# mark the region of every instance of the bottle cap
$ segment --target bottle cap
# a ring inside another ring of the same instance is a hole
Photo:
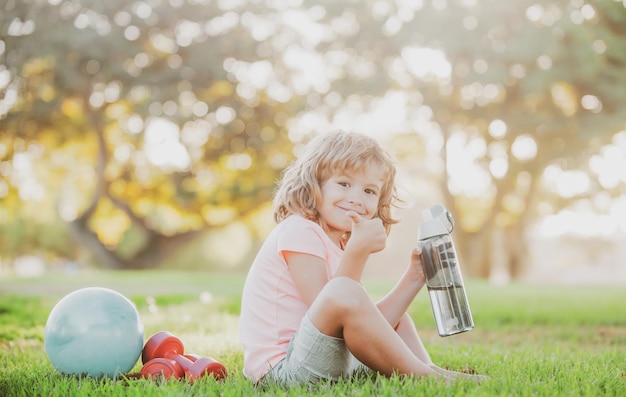
[[[454,221],[450,212],[441,204],[436,204],[422,211],[423,221],[419,226],[418,233],[418,240],[424,240],[436,236],[445,235],[452,232],[454,225]]]

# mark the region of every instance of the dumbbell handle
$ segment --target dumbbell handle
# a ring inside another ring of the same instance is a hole
[[[185,370],[177,361],[167,358],[155,358],[145,363],[141,369],[140,374],[144,376],[153,377],[161,376],[165,378],[181,378],[185,376]],[[194,354],[187,354],[183,356],[193,362],[197,361],[200,357]]]
[[[196,360],[191,360],[184,355],[172,352],[166,352],[163,357],[167,359],[171,360],[175,362],[179,365],[185,370],[186,370],[193,365]]]
[[[227,371],[224,365],[210,357],[199,357],[185,372],[185,374],[188,379],[192,381],[198,378],[205,376],[213,376],[217,380],[225,378],[227,375]]]
[[[151,378],[155,377],[172,378],[180,378],[184,376],[184,370],[175,362],[171,360],[164,358],[154,358],[143,365],[140,372],[142,375]]]

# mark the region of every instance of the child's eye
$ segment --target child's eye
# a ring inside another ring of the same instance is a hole
[[[372,189],[365,189],[365,191],[367,194],[376,195],[377,195],[377,191],[376,191]]]
[[[345,187],[349,186],[349,183],[344,181],[338,181],[337,183],[341,186]]]

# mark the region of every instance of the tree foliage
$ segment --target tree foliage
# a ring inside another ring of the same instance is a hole
[[[284,124],[290,104],[275,100],[248,83],[238,81],[236,62],[241,70],[260,58],[256,53],[257,42],[243,25],[210,24],[217,19],[236,16],[239,10],[222,9],[209,2],[178,2],[74,1],[7,3],[3,12],[3,70],[8,79],[3,91],[6,110],[0,119],[5,160],[10,175],[16,176],[16,154],[36,152],[30,159],[47,166],[39,179],[5,182],[5,217],[12,219],[26,207],[29,189],[44,188],[48,205],[57,207],[63,218],[69,221],[71,234],[96,254],[101,265],[114,268],[144,268],[158,265],[167,254],[209,228],[222,225],[252,213],[260,203],[271,199],[274,181],[291,156]],[[143,243],[124,257],[114,249],[131,229],[141,234]]]
[[[408,105],[409,118],[431,113],[430,122],[415,130],[426,140],[438,134],[443,142],[437,155],[445,160],[439,181],[447,205],[460,219],[457,233],[461,251],[472,274],[487,277],[491,269],[494,233],[503,235],[503,243],[496,247],[508,253],[506,266],[513,276],[521,275],[525,263],[527,226],[547,213],[555,213],[573,200],[587,198],[601,192],[616,196],[623,193],[623,185],[606,186],[598,181],[599,174],[589,169],[589,160],[621,130],[626,128],[626,112],[620,103],[624,95],[622,88],[626,82],[624,45],[626,10],[620,1],[575,2],[571,1],[527,1],[503,2],[486,0],[459,2],[366,2],[351,2],[349,8],[327,6],[326,23],[347,13],[354,16],[360,29],[339,43],[327,42],[327,48],[355,48],[372,63],[370,76],[363,83],[357,75],[350,82],[350,72],[341,73],[341,84],[366,87],[364,96],[381,95],[393,89],[420,93],[419,100]],[[566,199],[542,184],[547,167],[555,167],[563,172],[582,168],[594,181],[589,188]],[[450,148],[453,141],[468,152],[475,152],[474,162],[486,183],[473,178],[463,170],[450,168],[457,160]],[[423,49],[441,50],[450,66],[449,74],[437,74],[442,69],[428,71]],[[474,187],[469,191],[454,185],[464,176]]]
[[[106,1],[85,0],[7,1],[0,17],[0,214],[5,229],[20,230],[19,238],[3,241],[2,249],[15,255],[43,246],[71,257],[73,253],[59,241],[68,233],[95,254],[101,265],[114,268],[150,268],[208,229],[242,219],[270,200],[274,183],[292,156],[292,149],[310,133],[336,126],[353,126],[388,98],[400,98],[402,121],[390,120],[379,136],[390,135],[401,159],[423,178],[437,180],[445,201],[457,218],[458,245],[473,275],[488,276],[492,265],[491,248],[494,236],[504,236],[510,273],[519,275],[525,262],[525,230],[531,222],[578,199],[586,199],[598,193],[623,194],[623,184],[605,184],[589,162],[625,125],[624,95],[626,52],[626,9],[621,1],[438,1],[303,1],[286,2],[186,0]],[[547,168],[564,173],[575,169],[585,171],[591,181],[589,188],[565,197],[545,183]],[[43,225],[53,225],[60,239],[39,239]],[[461,152],[468,156],[474,174],[468,174],[456,157]]]

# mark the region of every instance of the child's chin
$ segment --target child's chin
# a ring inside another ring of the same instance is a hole
[[[335,231],[344,233],[349,232],[352,230],[352,223],[350,222],[334,222],[336,223],[328,224],[329,228]]]

